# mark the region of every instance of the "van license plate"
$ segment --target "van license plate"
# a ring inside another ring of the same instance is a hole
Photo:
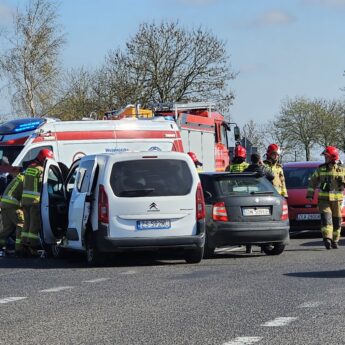
[[[312,213],[310,214],[298,214],[297,216],[297,220],[319,220],[321,219],[321,215],[318,213],[312,214]]]
[[[246,216],[269,216],[270,214],[270,209],[268,208],[243,208],[243,215]]]
[[[140,230],[159,229],[169,229],[171,226],[170,220],[144,220],[140,221],[137,221],[137,229]]]

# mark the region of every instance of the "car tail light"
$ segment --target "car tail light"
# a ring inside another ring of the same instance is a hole
[[[98,216],[99,222],[104,223],[109,223],[109,209],[108,198],[105,190],[103,185],[99,185],[98,205]]]
[[[218,221],[225,221],[223,222],[229,221],[229,220],[224,202],[218,202],[214,204],[213,203],[213,207],[212,216],[213,220]]]
[[[286,221],[284,220],[288,220],[288,205],[286,200],[285,199],[283,200],[282,211],[281,220]]]
[[[196,220],[200,220],[205,218],[205,205],[202,187],[201,188],[201,183],[199,182],[197,187],[196,196]]]

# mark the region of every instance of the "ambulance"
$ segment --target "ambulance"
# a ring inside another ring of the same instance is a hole
[[[62,121],[50,118],[25,118],[14,120],[0,124],[0,159],[6,156],[13,167],[22,167],[25,162],[33,160],[41,149],[46,148],[52,150],[56,161],[62,163],[67,169],[73,162],[86,155],[101,153],[111,153],[131,151],[173,151],[184,152],[179,128],[174,121],[167,121],[162,118],[149,119],[125,118],[117,121],[113,120],[100,120]],[[6,168],[2,167],[1,171],[6,172]]]

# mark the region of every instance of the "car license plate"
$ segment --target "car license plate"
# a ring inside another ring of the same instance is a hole
[[[162,229],[169,229],[171,226],[170,220],[140,220],[142,221],[137,221],[137,229],[140,230]]]
[[[313,213],[309,214],[298,214],[297,216],[297,220],[319,220],[321,219],[321,215],[318,213]]]
[[[243,215],[246,216],[266,216],[270,215],[270,209],[268,208],[243,208]]]

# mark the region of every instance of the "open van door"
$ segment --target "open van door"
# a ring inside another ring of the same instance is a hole
[[[80,160],[77,168],[76,169],[75,182],[70,197],[68,215],[68,226],[67,235],[68,243],[67,247],[75,249],[83,249],[84,243],[84,237],[87,224],[90,215],[91,199],[92,188],[97,169],[97,161],[94,155],[89,157],[86,157]],[[70,173],[71,171],[73,168],[70,169]]]
[[[41,232],[41,239],[44,245],[52,246],[57,244],[62,238],[65,235],[67,227],[67,209],[66,196],[63,177],[60,169],[58,163],[51,159],[47,159],[44,167],[42,188],[41,195],[41,219],[42,223]]]

